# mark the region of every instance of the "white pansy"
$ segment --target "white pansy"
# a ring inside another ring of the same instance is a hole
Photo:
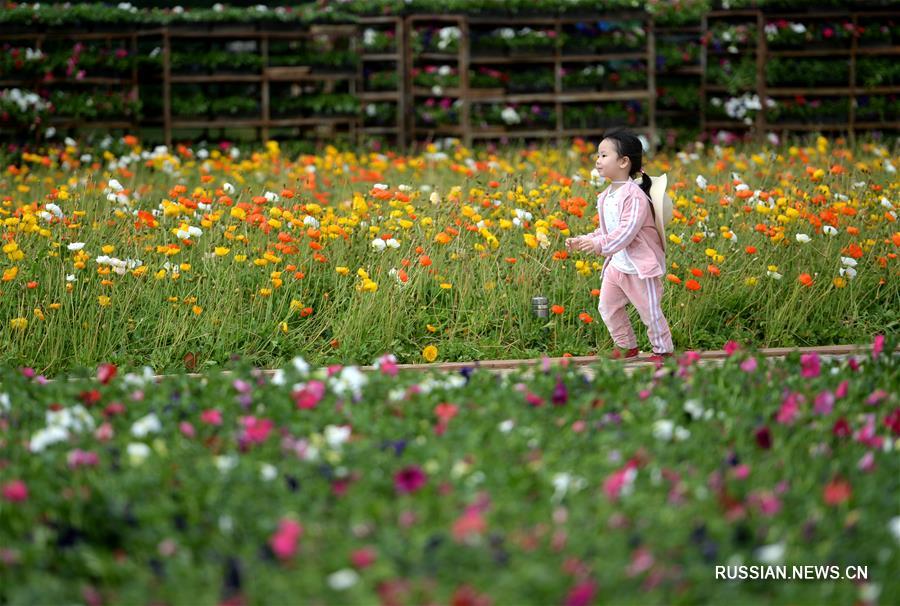
[[[784,543],[776,543],[761,547],[756,552],[757,559],[765,564],[774,565],[780,565],[784,560],[784,556],[786,549]]]
[[[501,119],[508,125],[512,125],[521,123],[521,118],[518,113],[514,108],[508,106],[502,110],[501,115]]]
[[[367,377],[356,366],[348,366],[341,369],[339,375],[331,377],[330,382],[333,391],[339,396],[344,396],[351,395],[355,399],[361,398],[362,394],[362,389],[368,381]]]
[[[509,433],[515,426],[515,422],[511,419],[507,419],[499,424],[498,428],[501,433]]]
[[[36,432],[31,438],[29,442],[29,448],[31,452],[41,452],[48,446],[55,443],[67,440],[69,434],[65,428],[57,426],[50,426]]]
[[[324,431],[324,439],[331,449],[339,449],[344,443],[348,441],[351,435],[352,431],[349,426],[345,426],[327,425]]]
[[[675,425],[671,420],[665,419],[661,419],[654,422],[652,429],[653,435],[657,440],[668,441],[672,439]]]
[[[260,472],[261,478],[265,481],[272,481],[277,477],[278,473],[277,469],[274,465],[267,463],[262,463],[260,467]]]
[[[151,433],[158,433],[162,428],[161,422],[155,413],[150,413],[137,421],[132,425],[131,430],[132,435],[139,438],[144,437]]]
[[[238,458],[234,455],[222,455],[214,457],[214,464],[221,473],[225,473],[236,467],[238,463]]]
[[[888,530],[898,543],[900,543],[900,515],[899,515],[892,518],[888,523]]]
[[[336,591],[343,591],[352,587],[359,581],[359,574],[352,569],[347,568],[334,572],[328,576],[327,581],[330,588]]]
[[[136,466],[142,464],[151,453],[151,449],[147,444],[141,443],[129,443],[126,449],[127,455],[129,462],[132,466]]]

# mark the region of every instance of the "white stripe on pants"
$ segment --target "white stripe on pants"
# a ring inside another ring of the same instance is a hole
[[[660,277],[642,279],[634,274],[623,273],[610,264],[605,269],[598,306],[598,310],[616,345],[626,349],[637,348],[636,338],[629,319],[626,307],[629,302],[634,305],[647,329],[648,338],[655,353],[667,353],[675,351],[670,330],[661,308],[662,282]]]

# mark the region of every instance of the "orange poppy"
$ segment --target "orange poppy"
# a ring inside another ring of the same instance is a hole
[[[565,312],[565,308],[561,305],[556,304],[550,307],[552,313],[559,315]]]
[[[685,284],[685,287],[689,290],[693,291],[697,291],[701,289],[701,286],[699,282],[693,279],[689,279]]]

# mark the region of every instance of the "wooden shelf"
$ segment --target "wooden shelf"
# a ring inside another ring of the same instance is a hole
[[[398,61],[402,59],[401,53],[374,53],[372,54],[364,54],[360,56],[362,61]]]
[[[49,81],[44,81],[40,76],[32,79],[4,80],[0,80],[0,86],[12,86],[31,85],[38,83],[43,86],[73,85],[80,84],[103,85],[134,85],[135,83],[131,78],[87,77],[80,79],[71,79],[67,78],[56,79]]]
[[[358,120],[357,116],[336,117],[296,118],[286,118],[265,120],[261,118],[245,119],[231,119],[225,118],[210,120],[180,119],[173,119],[171,123],[173,128],[218,128],[241,127],[282,127],[315,125],[322,124],[351,123]]]
[[[819,57],[842,56],[850,56],[853,50],[849,49],[809,49],[783,50],[771,49],[767,51],[767,57]]]
[[[400,129],[397,127],[372,126],[368,126],[362,125],[362,130],[368,134],[398,134]]]
[[[136,124],[132,121],[105,121],[101,120],[95,121],[83,121],[61,118],[51,118],[48,123],[55,127],[59,127],[64,128],[68,127],[89,128],[132,128]]]
[[[806,97],[815,96],[855,96],[861,94],[885,94],[900,93],[900,86],[890,86],[886,87],[880,87],[864,88],[860,87],[852,88],[833,87],[825,88],[766,88],[765,93],[769,96],[802,96]]]
[[[768,130],[783,130],[806,131],[837,130],[850,130],[850,123],[819,124],[793,123],[786,123],[782,124],[776,123],[766,123],[764,127]]]
[[[896,121],[892,122],[854,122],[854,128],[859,128],[868,130],[871,129],[900,130],[900,121]]]
[[[741,122],[719,121],[709,121],[705,123],[707,128],[722,129],[746,129],[753,128],[755,124],[746,124]]]
[[[172,83],[204,83],[227,82],[260,82],[264,77],[259,74],[231,74],[209,75],[187,75],[182,74],[169,76]]]
[[[414,59],[428,60],[435,61],[456,61],[460,58],[457,54],[437,53],[425,52],[414,56]]]
[[[361,100],[368,101],[398,101],[400,98],[400,91],[363,91],[358,95]]]
[[[479,55],[470,57],[469,63],[473,65],[482,64],[506,64],[552,63],[581,62],[596,62],[620,60],[647,60],[647,51],[637,52],[609,54],[571,55],[562,55],[556,56],[551,50],[544,54],[531,56],[495,56]]]
[[[636,99],[650,99],[650,91],[642,89],[611,92],[553,93],[514,94],[495,96],[483,96],[472,100],[480,102],[498,102],[519,103],[542,102],[559,102],[563,103],[593,101],[626,101]]]
[[[431,89],[417,87],[412,88],[412,95],[416,97],[462,97],[462,90],[458,88],[446,88],[440,87],[442,92],[436,95]]]

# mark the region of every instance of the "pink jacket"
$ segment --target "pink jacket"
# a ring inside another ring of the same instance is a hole
[[[611,232],[607,230],[604,220],[603,205],[609,191],[608,189],[598,195],[597,209],[599,216],[599,226],[594,232],[580,237],[588,239],[592,243],[594,252],[605,257],[601,273],[601,278],[613,254],[624,249],[635,266],[641,279],[664,275],[666,266],[665,253],[659,234],[655,226],[649,199],[637,183],[630,181],[622,185],[618,197],[620,204],[620,222],[618,227]]]

